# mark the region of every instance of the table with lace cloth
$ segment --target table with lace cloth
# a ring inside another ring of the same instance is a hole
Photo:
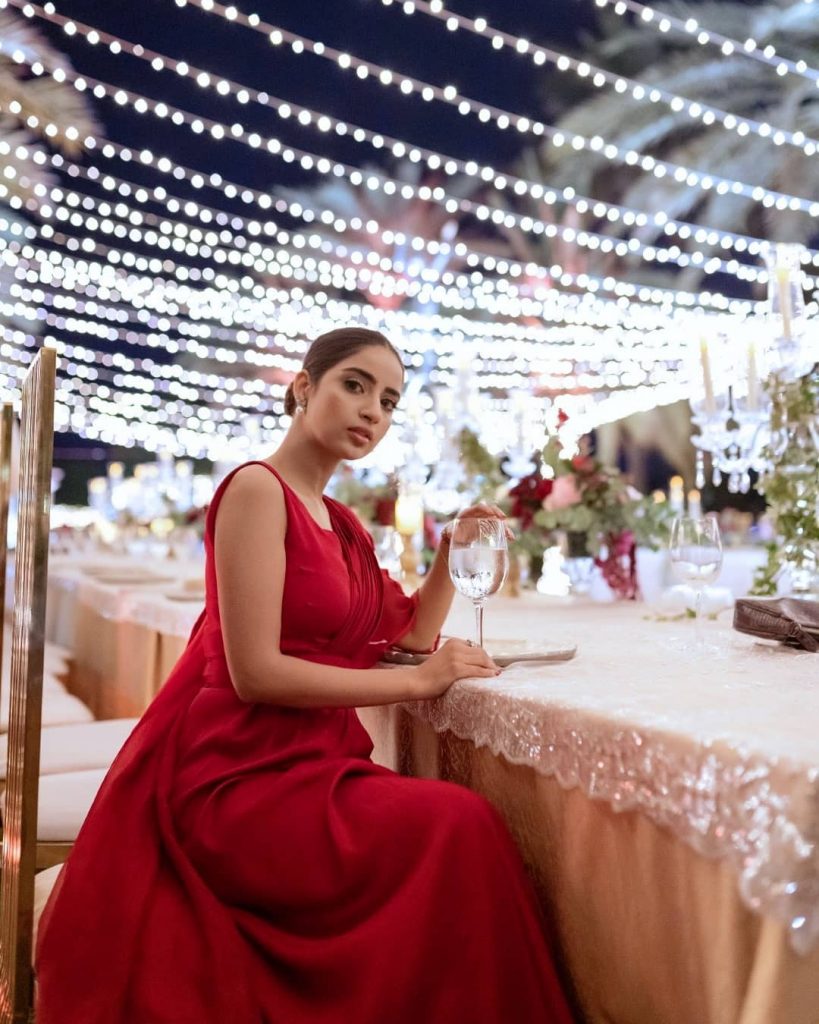
[[[818,1024],[819,1013],[819,656],[754,641],[730,630],[730,616],[705,626],[706,641],[718,652],[702,658],[683,647],[693,636],[693,623],[657,621],[641,603],[598,605],[551,601],[531,596],[487,603],[486,636],[555,644],[578,643],[578,656],[567,663],[511,666],[497,680],[460,682],[438,701],[362,711],[380,759],[407,773],[453,779],[485,793],[503,812],[531,868],[578,1002],[588,1021],[614,1024]],[[445,630],[454,635],[471,636],[472,609],[459,599]]]
[[[46,638],[72,649],[74,660],[69,689],[90,707],[97,718],[138,716],[144,711],[178,658],[204,602],[203,592],[184,594],[185,585],[203,578],[203,564],[177,560],[147,562],[131,557],[93,554],[85,556],[58,556],[50,558],[47,599]],[[102,582],[87,570],[102,564],[112,572],[123,571],[118,583]],[[129,583],[127,576],[137,568],[157,575],[156,582]]]

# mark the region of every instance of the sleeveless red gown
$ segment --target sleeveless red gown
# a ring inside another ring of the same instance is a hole
[[[401,777],[370,762],[371,744],[353,709],[298,709],[239,701],[229,677],[221,636],[213,550],[214,521],[229,476],[215,496],[207,525],[206,607],[182,657],[111,768],[40,922],[37,960],[37,1024],[520,1024],[570,1021],[519,858],[500,818],[485,800],[456,785]],[[333,530],[323,530],[282,480],[288,520],[281,648],[288,654],[335,666],[370,667],[412,624],[416,605],[376,565],[371,540],[348,509],[328,499]]]

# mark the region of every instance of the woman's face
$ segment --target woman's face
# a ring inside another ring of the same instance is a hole
[[[358,459],[370,453],[388,430],[403,384],[403,369],[396,355],[388,348],[381,346],[365,346],[346,357],[327,371],[315,385],[305,377],[306,383],[297,393],[303,395],[307,403],[306,411],[302,414],[305,426],[316,440],[340,459]]]

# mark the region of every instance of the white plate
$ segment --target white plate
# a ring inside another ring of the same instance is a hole
[[[148,573],[112,572],[108,574],[97,574],[94,578],[94,582],[110,585],[146,585],[161,584],[172,582],[173,577],[157,575]]]
[[[486,640],[485,645],[486,649],[498,666],[502,668],[518,663],[551,663],[571,660],[577,652],[577,645],[560,645],[538,644],[529,641],[517,640]],[[419,665],[428,658],[429,654],[405,651],[398,648],[388,648],[382,656],[382,660],[392,663],[408,665]]]
[[[167,599],[175,602],[196,603],[202,604],[205,600],[205,595],[204,591],[199,592],[191,591],[168,591],[163,594]]]

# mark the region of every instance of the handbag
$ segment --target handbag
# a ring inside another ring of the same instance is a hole
[[[762,599],[756,598],[742,598],[735,601],[733,624],[734,629],[744,633],[780,642],[812,652],[819,652],[819,602],[793,598]]]

